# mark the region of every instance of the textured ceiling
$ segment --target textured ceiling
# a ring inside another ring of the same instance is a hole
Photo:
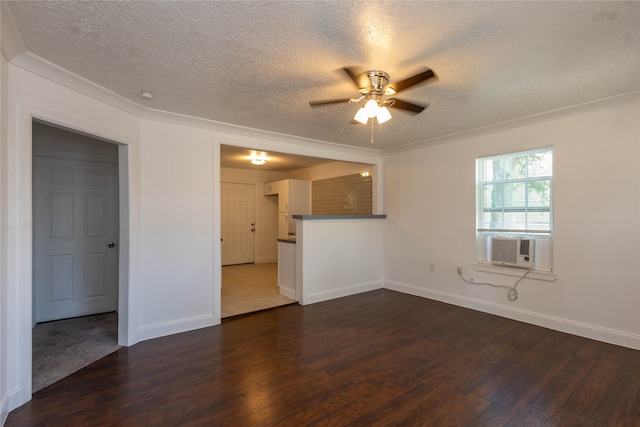
[[[254,1],[66,1],[10,1],[10,7],[26,50],[147,107],[228,123],[341,144],[382,149],[413,143],[640,89],[640,2],[488,2]],[[357,64],[367,69],[382,69],[390,74],[392,82],[405,78],[426,66],[435,71],[440,80],[404,91],[397,98],[430,105],[423,113],[414,117],[392,109],[393,119],[374,130],[375,146],[370,146],[371,127],[349,124],[358,106],[347,104],[310,108],[308,100],[351,97],[358,93],[340,67]],[[140,90],[153,92],[153,101],[139,98]]]
[[[267,152],[232,146],[221,145],[221,149],[220,158],[222,167],[266,171],[270,171],[285,172],[317,166],[334,162],[334,160],[325,159],[274,152]],[[249,162],[252,153],[260,154],[265,153],[266,157],[266,163],[262,165],[254,165]],[[362,165],[364,169],[371,165]]]

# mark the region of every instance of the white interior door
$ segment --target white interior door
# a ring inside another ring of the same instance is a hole
[[[255,259],[255,187],[251,184],[221,183],[221,223],[222,245],[222,265],[253,263]]]
[[[117,310],[118,298],[118,192],[117,163],[40,157],[36,155],[34,162],[34,292],[36,322],[40,322],[113,311]]]

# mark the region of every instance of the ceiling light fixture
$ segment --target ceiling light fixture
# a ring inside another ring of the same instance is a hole
[[[374,97],[370,97],[366,102],[364,106],[359,109],[353,119],[363,124],[367,124],[369,118],[376,118],[379,124],[381,124],[387,121],[392,117],[389,111],[380,100],[382,99],[378,96]]]
[[[259,155],[257,152],[253,151],[249,157],[251,163],[255,165],[263,165],[266,163],[267,157],[266,153],[262,151]]]

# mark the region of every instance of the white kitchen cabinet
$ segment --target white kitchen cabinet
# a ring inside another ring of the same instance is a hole
[[[267,183],[265,185],[265,195],[272,195],[277,194],[278,198],[279,221],[278,226],[278,238],[283,239],[287,239],[289,235],[295,233],[295,221],[291,215],[307,215],[311,214],[311,181],[287,179],[279,181]]]
[[[275,181],[277,182],[270,182],[265,184],[264,187],[264,195],[277,195],[279,192],[279,185],[280,181]]]
[[[290,180],[285,180],[279,182],[278,204],[279,212],[290,212],[289,204],[290,205],[289,201],[290,197],[289,196],[289,192]]]
[[[289,212],[280,212],[278,218],[279,216],[278,231],[278,239],[289,239],[289,228],[290,230],[289,223],[291,219]]]

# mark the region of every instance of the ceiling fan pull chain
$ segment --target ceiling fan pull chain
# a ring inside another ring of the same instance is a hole
[[[371,122],[371,138],[370,143],[373,144],[374,144],[374,120],[372,117]]]

